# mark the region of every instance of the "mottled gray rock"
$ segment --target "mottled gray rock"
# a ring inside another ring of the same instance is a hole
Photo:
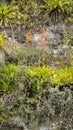
[[[4,51],[1,47],[0,49],[0,65],[5,63],[5,58],[4,60],[5,55]]]
[[[13,128],[22,128],[22,130],[28,130],[27,126],[26,126],[21,117],[17,116],[18,117],[13,117],[12,119],[8,119],[10,120],[8,121],[10,126],[13,126]]]

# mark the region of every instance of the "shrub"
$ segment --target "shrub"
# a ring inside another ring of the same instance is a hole
[[[18,66],[10,64],[10,65],[5,66],[1,67],[0,68],[0,85],[1,91],[5,91],[4,92],[12,90],[14,87],[15,89],[16,84],[20,83],[24,84],[25,89],[29,95],[33,96],[39,94],[44,90],[45,92],[46,90],[46,86],[48,86],[48,85],[52,87],[54,87],[54,86],[59,88],[63,88],[67,86],[72,89],[73,87],[73,67],[71,66],[72,67],[58,68],[60,69],[55,68],[53,69],[47,66],[38,66],[40,67],[32,66],[28,67],[23,65],[23,66],[20,67],[20,65]]]
[[[19,9],[22,13],[23,15],[24,13],[24,19],[23,26],[27,29],[32,28],[30,27],[34,28],[32,27],[36,28],[36,25],[38,27],[39,22],[40,24],[40,20],[42,16],[38,17],[40,14],[40,10],[39,6],[37,2],[33,0],[32,1],[30,0],[26,1],[28,0],[23,1],[25,0],[17,0],[19,1],[14,1],[11,3],[15,6],[16,4],[19,8]],[[36,22],[35,23],[35,21],[36,21]]]
[[[1,116],[0,126],[5,125],[2,123],[6,123],[6,127],[10,122],[10,119],[17,117],[20,117],[26,123],[30,126],[35,125],[36,128],[43,123],[45,124],[46,123],[48,124],[48,128],[50,123],[51,123],[52,130],[53,129],[60,130],[64,129],[63,130],[71,129],[70,130],[73,128],[73,116],[72,118],[73,112],[72,110],[73,106],[73,102],[72,97],[73,99],[73,94],[72,90],[71,90],[67,88],[62,91],[60,91],[56,88],[52,88],[50,86],[46,93],[41,95],[41,97],[38,96],[37,101],[33,102],[30,98],[30,101],[27,102],[28,95],[24,93],[24,96],[23,96],[21,92],[21,95],[15,95],[15,91],[13,94],[13,96],[11,96],[11,98],[10,103],[12,103],[11,105],[9,104],[9,100],[5,98],[4,101],[6,101],[4,104],[3,101],[0,104],[0,110]],[[16,104],[13,104],[12,99],[16,98],[15,103]],[[21,102],[18,101],[18,99],[21,98],[22,96],[23,98]],[[10,94],[6,96],[9,96],[10,98]],[[8,100],[8,105],[7,103]],[[16,97],[20,97],[18,98]],[[36,98],[36,95],[35,96]],[[24,97],[25,96],[25,99]],[[15,126],[14,127],[15,129]]]
[[[64,68],[56,69],[56,70],[53,76],[52,81],[54,84],[55,85],[59,86],[57,87],[64,86],[68,86],[73,88],[73,67],[66,67]]]
[[[12,63],[21,65],[30,66],[34,66],[32,65],[37,66],[39,65],[42,66],[45,64],[46,66],[49,62],[48,58],[49,60],[48,56],[49,57],[47,52],[46,51],[42,49],[43,50],[38,50],[35,48],[26,47],[24,48],[23,46],[23,49],[12,52],[10,56],[8,57],[6,57],[6,63],[9,62],[7,63]]]
[[[18,74],[18,70],[17,72],[18,68],[18,66],[16,66],[11,64],[7,66],[5,65],[1,67],[0,68],[0,94],[4,94],[2,93],[12,90],[14,87],[15,89],[16,84],[15,79]]]
[[[43,89],[46,90],[46,86],[48,86],[48,85],[52,87],[55,87],[53,86],[60,88],[68,87],[72,89],[73,87],[73,68],[72,66],[70,67],[61,68],[57,69],[58,68],[53,69],[48,67],[49,66],[43,66],[37,67],[31,66],[33,67],[27,67],[27,69],[25,71],[26,77],[25,75],[24,82],[24,83],[27,88],[27,92],[28,90],[31,96],[31,93],[33,93],[32,95],[37,93],[39,92],[40,94],[40,90],[42,91]]]
[[[3,91],[9,91],[13,89],[17,84],[21,84],[20,89],[19,88],[16,93],[15,89],[13,92],[8,95],[7,93],[7,98],[3,99],[5,101],[4,103],[5,107],[4,109],[0,108],[2,114],[2,110],[5,114],[5,110],[7,111],[5,116],[1,115],[0,122],[5,122],[6,119],[12,116],[17,116],[21,115],[26,121],[29,125],[33,123],[33,121],[34,119],[34,122],[41,123],[47,120],[52,121],[57,129],[61,130],[62,128],[66,130],[66,128],[71,129],[73,125],[72,124],[72,109],[73,105],[72,101],[73,95],[72,89],[70,89],[73,84],[73,67],[68,67],[57,69],[55,68],[53,69],[47,66],[37,66],[39,67],[33,66],[17,66],[10,64],[12,65],[4,66],[1,68],[0,69],[0,94],[2,90]],[[61,85],[63,88],[62,90],[57,88],[60,88]],[[9,101],[8,99],[9,99],[8,97],[11,97]],[[68,84],[69,88],[66,87]],[[13,102],[10,101],[14,101],[14,104]],[[56,77],[56,81],[55,79]]]
[[[32,88],[35,92],[40,90],[40,88],[41,90],[44,85],[46,86],[45,82],[46,83],[49,82],[51,78],[51,77],[53,74],[53,70],[50,68],[46,66],[41,66],[43,67],[38,66],[40,67],[36,67],[32,66],[34,67],[27,67],[26,72],[28,75],[30,79],[30,82],[29,83],[32,87]],[[31,87],[29,85],[27,86]],[[32,85],[33,85],[34,86],[32,86]]]

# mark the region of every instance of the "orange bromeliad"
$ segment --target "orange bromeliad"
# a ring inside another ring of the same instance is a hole
[[[28,46],[30,44],[31,38],[31,33],[32,29],[31,29],[26,33],[25,38],[25,46]]]
[[[40,31],[40,38],[38,44],[39,46],[43,46],[43,47],[47,46],[48,42],[48,38],[45,34],[45,28],[42,28]]]

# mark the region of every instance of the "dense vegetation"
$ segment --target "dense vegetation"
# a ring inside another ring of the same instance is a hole
[[[47,47],[51,50],[48,36],[45,33],[45,26],[47,27],[52,24],[57,24],[61,22],[68,26],[73,24],[73,1],[71,0],[18,0],[13,0],[9,1],[7,0],[4,2],[0,0],[0,50],[5,54],[4,57],[5,60],[4,63],[0,64],[0,126],[1,124],[0,130],[9,123],[9,120],[13,117],[19,116],[23,118],[25,123],[29,126],[32,130],[42,123],[47,121],[52,123],[52,130],[73,130],[73,56],[71,52],[67,50],[62,57],[57,56],[56,60],[54,56],[47,51]],[[63,35],[61,31],[62,39],[61,44],[69,46],[71,49],[73,46],[73,28],[68,32],[64,32]],[[38,43],[33,43],[33,36],[35,33],[39,33],[40,37]],[[10,37],[12,38],[11,45],[7,44]],[[18,49],[18,43],[21,43],[22,48]],[[10,49],[9,51],[8,53],[8,49]],[[55,44],[54,47],[55,49]]]

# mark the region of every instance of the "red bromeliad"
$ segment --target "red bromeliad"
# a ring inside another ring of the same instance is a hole
[[[40,38],[38,44],[38,46],[42,46],[43,47],[47,46],[48,42],[48,38],[45,34],[45,28],[42,28],[40,31]]]
[[[32,29],[31,29],[26,33],[25,38],[25,46],[29,46],[31,39],[31,35]]]

